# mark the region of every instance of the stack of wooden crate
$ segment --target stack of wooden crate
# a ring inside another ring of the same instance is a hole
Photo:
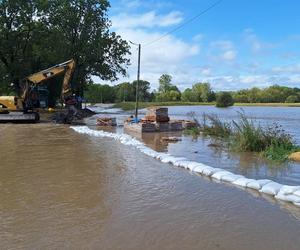
[[[169,120],[168,112],[168,108],[158,107],[149,107],[147,110],[147,111],[146,115],[144,119],[148,121],[155,122],[169,122],[170,118]]]
[[[108,117],[100,117],[102,118],[98,118],[97,121],[97,125],[100,126],[115,126],[117,125],[116,118]]]

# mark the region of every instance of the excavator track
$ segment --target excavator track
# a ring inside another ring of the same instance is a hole
[[[7,122],[14,123],[35,123],[39,121],[39,114],[36,112],[29,113],[17,112],[10,112],[8,113],[0,113],[0,122],[3,123],[9,123]]]

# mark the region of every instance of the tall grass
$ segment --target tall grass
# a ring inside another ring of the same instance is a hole
[[[228,137],[232,132],[230,123],[224,122],[222,122],[218,116],[214,114],[206,114],[204,113],[202,117],[202,122],[199,122],[199,121],[196,117],[194,112],[190,112],[187,114],[197,125],[197,126],[193,128],[186,129],[185,132],[186,134],[195,135],[193,136],[202,134],[207,135],[218,137]]]
[[[276,161],[283,161],[287,160],[290,154],[300,149],[294,142],[291,136],[278,124],[274,124],[270,126],[264,127],[255,124],[253,120],[247,118],[243,112],[239,112],[239,117],[237,121],[232,121],[231,123],[222,121],[217,115],[204,115],[202,123],[197,128],[198,130],[203,132],[203,134],[221,138],[227,141],[230,149],[236,151],[242,151],[259,152],[268,159]]]
[[[231,123],[221,121],[219,117],[217,115],[211,114],[204,114],[203,117],[203,122],[202,129],[204,134],[213,136],[226,138],[230,136],[232,133]]]

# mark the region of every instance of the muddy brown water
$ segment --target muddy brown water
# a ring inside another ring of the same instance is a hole
[[[123,145],[110,139],[96,138],[78,134],[66,126],[47,124],[25,125],[0,125],[0,249],[147,249],[299,249],[300,218],[298,209],[283,203],[276,203],[271,197],[263,197],[256,193],[249,193],[231,186],[217,183],[167,164],[163,164],[141,153],[133,147]]]

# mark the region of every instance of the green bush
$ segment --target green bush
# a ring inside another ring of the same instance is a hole
[[[291,95],[287,97],[285,101],[287,103],[295,103],[299,101],[299,97],[296,95]]]
[[[216,102],[216,107],[226,107],[233,106],[234,104],[234,100],[232,96],[229,92],[221,92],[217,95]]]

